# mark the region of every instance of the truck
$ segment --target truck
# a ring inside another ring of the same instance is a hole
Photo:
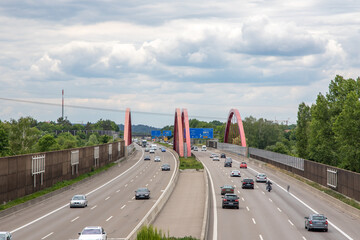
[[[142,142],[142,147],[146,147],[147,143],[147,140],[143,139]]]

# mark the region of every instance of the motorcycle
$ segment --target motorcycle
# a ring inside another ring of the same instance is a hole
[[[271,185],[267,185],[266,189],[269,193],[272,189]]]

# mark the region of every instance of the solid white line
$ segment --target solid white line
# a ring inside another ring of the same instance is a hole
[[[295,225],[288,219],[288,222],[293,226]]]
[[[254,218],[252,218],[253,223],[256,224],[256,222]]]
[[[126,206],[127,205],[123,205],[121,208],[121,210],[125,208]]]
[[[301,203],[306,207],[314,213],[317,214],[319,213],[316,211],[300,199],[293,194],[289,192],[290,197],[291,196]],[[353,238],[352,238],[343,231],[338,227],[332,223],[332,222],[328,220],[328,224],[335,228],[338,231],[345,237],[349,240],[353,240]],[[273,184],[274,184],[281,189],[286,192],[288,192],[287,190],[272,180],[271,180]],[[258,174],[259,172],[256,171],[256,170],[249,167],[248,168]],[[270,180],[269,177],[268,179]]]
[[[71,220],[71,222],[73,222],[77,220],[78,218],[79,220],[79,216],[77,216],[77,217]]]
[[[111,216],[105,221],[107,222],[114,217],[112,216]]]
[[[11,233],[13,233],[22,229],[45,218],[45,217],[50,216],[50,215],[59,211],[64,208],[69,206],[68,202],[67,204],[64,205],[42,216],[26,224],[11,231]],[[95,192],[109,184],[119,178],[125,174],[137,165],[143,158],[144,152],[142,152],[142,155],[138,161],[131,167],[119,175],[112,179],[102,185],[98,187],[86,194],[85,195],[87,196]]]
[[[40,239],[45,239],[53,234],[55,232],[52,232],[42,238]]]

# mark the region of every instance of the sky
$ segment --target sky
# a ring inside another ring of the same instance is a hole
[[[65,101],[64,116],[73,123],[95,122],[101,119],[109,119],[118,123],[124,123],[126,107],[131,109],[132,123],[161,127],[174,124],[175,108],[186,108],[190,117],[205,121],[219,120],[225,122],[231,108],[238,109],[242,118],[250,117],[263,118],[274,121],[296,123],[299,103],[314,104],[318,93],[326,94],[330,82],[337,75],[355,79],[360,76],[360,0],[245,0],[241,1],[221,0],[144,1],[138,0],[129,1],[109,0],[96,1],[68,0],[49,1],[41,0],[1,0],[0,7],[0,120],[5,121],[30,116],[40,121],[55,121],[62,115],[61,102],[63,88]]]

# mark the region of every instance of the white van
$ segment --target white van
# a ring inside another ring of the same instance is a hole
[[[203,144],[201,151],[206,151],[207,149],[208,148],[204,145]]]
[[[151,147],[152,149],[157,150],[157,145],[156,144],[152,144]]]

